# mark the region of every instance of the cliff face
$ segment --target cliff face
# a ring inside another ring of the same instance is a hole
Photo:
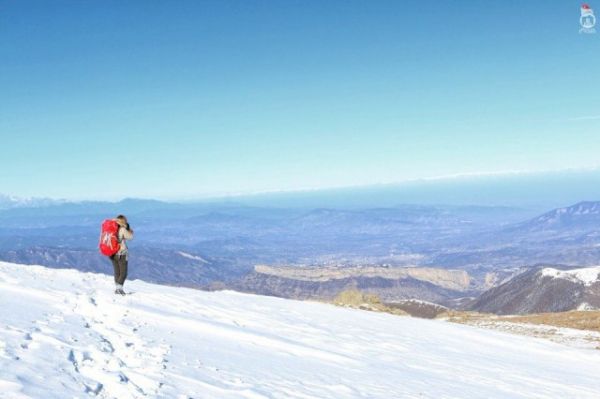
[[[263,265],[259,265],[254,268],[256,273],[290,279],[315,282],[324,282],[332,280],[359,278],[379,278],[389,280],[399,280],[409,278],[427,282],[449,290],[456,290],[461,291],[469,289],[471,283],[471,279],[468,273],[463,270],[450,270],[427,267],[415,267],[393,268],[374,266],[333,268],[335,267],[321,268],[295,267],[275,267]]]
[[[318,299],[331,300],[342,291],[354,288],[365,292],[377,294],[382,301],[391,302],[415,298],[432,302],[441,303],[467,295],[471,281],[469,275],[463,271],[452,271],[430,268],[394,268],[372,267],[332,268],[312,268],[256,266],[254,272],[248,275],[236,284],[235,289],[267,295],[299,299]]]

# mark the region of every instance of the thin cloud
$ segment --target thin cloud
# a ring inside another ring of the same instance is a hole
[[[566,119],[569,121],[579,121],[596,120],[600,120],[600,115],[594,115],[592,116],[583,116],[572,118]]]

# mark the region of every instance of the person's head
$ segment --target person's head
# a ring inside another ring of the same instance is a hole
[[[128,224],[127,218],[123,215],[121,214],[116,217],[117,222],[119,222],[119,224],[126,225]]]

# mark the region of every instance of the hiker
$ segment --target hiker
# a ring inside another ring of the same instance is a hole
[[[126,241],[133,239],[133,231],[130,227],[126,217],[123,215],[119,215],[113,219],[105,220],[102,227],[100,242],[100,251],[105,255],[109,257],[113,265],[114,271],[114,278],[116,286],[115,294],[125,295],[123,289],[123,285],[127,276],[128,264],[128,250]]]

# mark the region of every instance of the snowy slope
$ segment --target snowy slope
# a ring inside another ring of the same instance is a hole
[[[248,398],[596,398],[600,397],[600,351],[576,349],[546,341],[449,323],[339,308],[324,304],[293,301],[228,292],[208,292],[154,285],[135,280],[125,286],[134,293],[125,297],[114,296],[110,279],[102,275],[0,263],[0,398],[9,398]]]
[[[560,270],[553,268],[545,268],[541,270],[542,276],[549,276],[555,278],[559,278],[583,284],[589,286],[599,281],[600,281],[600,266],[596,266],[594,267],[589,267],[577,269],[565,270]]]

